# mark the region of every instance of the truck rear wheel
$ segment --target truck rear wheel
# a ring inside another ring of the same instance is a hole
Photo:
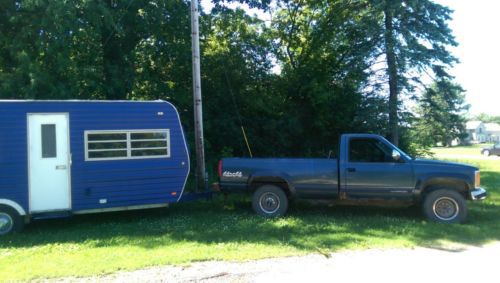
[[[253,210],[258,214],[267,217],[277,217],[281,216],[285,214],[288,208],[288,199],[285,193],[281,188],[274,185],[263,185],[256,190],[253,196],[252,204]]]
[[[424,213],[429,219],[437,222],[446,223],[463,223],[467,216],[467,206],[465,198],[461,194],[456,191],[451,190],[447,189],[442,189],[431,192],[427,195],[424,201],[423,207]]]
[[[0,205],[0,236],[9,234],[13,232],[17,232],[21,231],[24,226],[24,222],[21,216],[12,208],[4,205]]]

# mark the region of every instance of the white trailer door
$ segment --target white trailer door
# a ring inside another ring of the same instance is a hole
[[[70,162],[68,114],[63,113],[49,114],[28,114],[28,141],[30,208],[30,212],[37,212],[61,210],[68,210],[71,206],[70,175]]]

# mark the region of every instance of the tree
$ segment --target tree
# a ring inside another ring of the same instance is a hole
[[[428,73],[437,77],[446,77],[445,68],[454,61],[444,47],[455,44],[446,25],[450,11],[429,1],[352,0],[223,0],[212,0],[216,5],[210,14],[201,14],[201,34],[202,70],[207,158],[214,159],[224,154],[245,155],[247,151],[240,127],[244,125],[255,156],[313,156],[324,155],[335,146],[341,133],[357,131],[386,134],[389,128],[397,129],[398,116],[402,133],[406,136],[411,116],[399,109],[399,95],[411,93],[418,80],[417,74]],[[164,99],[173,102],[178,107],[189,142],[193,140],[189,4],[187,0],[156,1],[150,0],[51,1],[47,0],[25,1],[0,1],[0,98],[61,99],[120,99],[141,100]],[[273,13],[271,21],[265,22],[240,10],[225,7],[226,2],[240,2]],[[279,65],[281,72],[274,72],[274,65]],[[388,90],[391,104],[387,103]]]
[[[446,48],[457,44],[447,23],[451,18],[452,10],[428,0],[405,0],[401,1],[387,0],[368,0],[374,19],[378,20],[379,34],[374,54],[375,57],[384,56],[386,61],[385,72],[388,80],[389,102],[389,122],[390,134],[392,142],[397,145],[399,140],[398,125],[398,110],[400,102],[399,95],[405,91],[412,92],[416,83],[422,85],[419,75],[431,73],[438,78],[447,78],[446,67],[457,61]]]
[[[500,116],[496,115],[489,115],[485,113],[480,113],[480,114],[474,117],[473,119],[476,120],[488,123],[496,123],[500,124]]]
[[[371,49],[369,28],[363,18],[356,17],[362,6],[345,1],[304,0],[300,1],[284,1],[278,4],[278,10],[274,13],[271,25],[273,44],[273,54],[281,66],[280,85],[276,88],[286,100],[288,122],[283,131],[289,134],[289,151],[299,155],[326,155],[329,149],[334,149],[341,134],[352,130],[353,121],[363,99],[362,89],[367,77],[366,69],[368,69]]]
[[[283,113],[283,102],[273,91],[275,76],[270,73],[271,63],[268,55],[270,47],[266,35],[267,29],[264,22],[256,18],[249,16],[241,9],[230,9],[223,7],[218,7],[209,15],[203,17],[201,23],[203,38],[201,43],[202,49],[202,91],[204,99],[205,130],[207,153],[207,159],[212,161],[225,155],[249,156],[241,128],[243,126],[248,137],[253,154],[257,156],[276,155],[274,151],[280,148],[280,142],[285,142],[284,137],[275,134],[278,130],[277,117]]]
[[[423,94],[418,103],[416,122],[414,126],[415,136],[421,145],[428,146],[432,146],[437,143],[441,143],[446,146],[451,146],[452,141],[458,138],[460,139],[466,137],[465,126],[466,119],[465,115],[467,110],[469,109],[469,105],[465,103],[464,91],[461,86],[449,80],[444,79],[437,81]]]

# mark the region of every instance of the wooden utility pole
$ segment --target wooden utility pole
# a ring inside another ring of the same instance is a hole
[[[206,177],[204,148],[203,127],[202,102],[201,91],[200,59],[199,34],[199,23],[198,0],[191,0],[191,19],[192,41],[192,62],[193,84],[194,114],[196,161],[196,185],[198,191],[203,191],[206,187]]]

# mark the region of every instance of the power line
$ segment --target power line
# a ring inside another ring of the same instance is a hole
[[[253,157],[252,153],[247,137],[243,124],[239,110],[239,109],[236,102],[235,96],[232,90],[228,76],[225,67],[224,69],[224,73],[231,98],[232,101],[237,115],[238,120],[240,124],[240,127],[242,131],[243,137],[247,147],[249,154],[251,158]]]

